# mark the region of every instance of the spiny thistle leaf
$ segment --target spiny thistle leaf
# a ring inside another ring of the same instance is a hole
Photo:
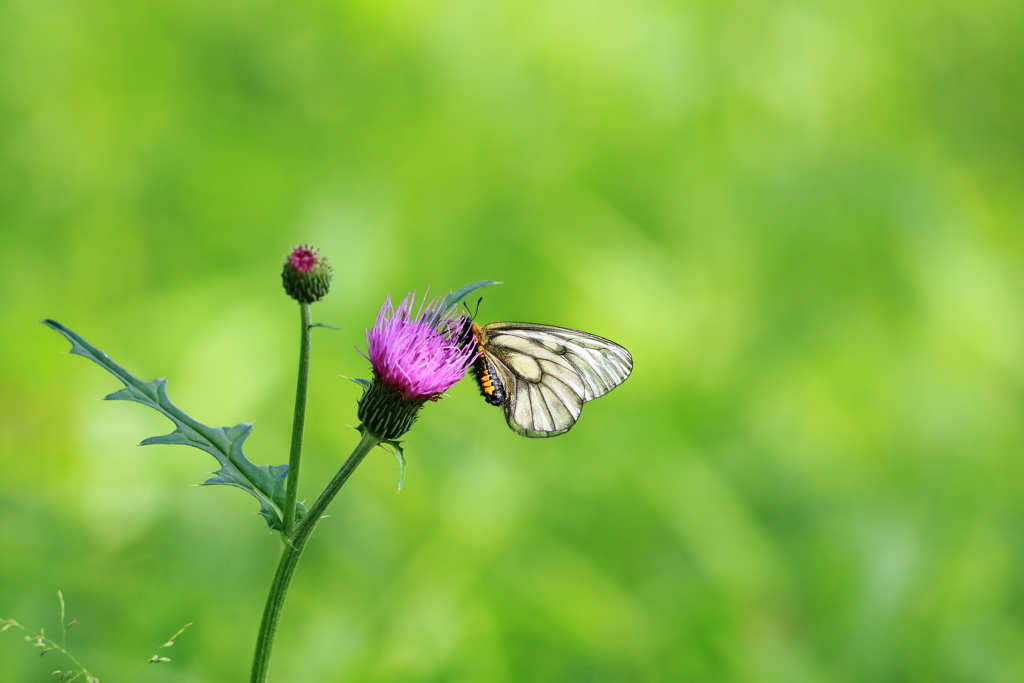
[[[445,296],[441,303],[427,320],[430,325],[435,326],[450,310],[454,308],[470,294],[481,288],[502,283],[497,281],[485,280],[469,284]]]
[[[63,335],[72,345],[71,353],[85,357],[97,363],[125,384],[125,388],[106,396],[104,400],[122,400],[138,402],[158,411],[174,423],[176,429],[169,434],[145,439],[139,445],[163,444],[192,446],[208,453],[217,459],[222,467],[202,485],[222,484],[239,488],[253,495],[260,503],[260,514],[265,518],[271,529],[282,530],[283,509],[285,504],[285,481],[289,465],[267,466],[256,466],[243,456],[242,447],[252,428],[251,423],[240,423],[232,427],[209,427],[191,418],[172,403],[166,393],[166,379],[161,378],[148,382],[140,380],[115,363],[104,353],[90,344],[77,334],[56,321],[48,319],[42,323]],[[297,503],[297,521],[303,517],[306,511],[303,503]]]
[[[400,492],[404,483],[406,469],[408,464],[404,454],[404,450],[401,445],[404,442],[396,440],[385,440],[380,443],[391,445],[393,449],[400,469],[398,485],[398,492]]]
[[[400,469],[398,485],[398,492],[400,493],[404,483],[406,469],[408,464],[404,454],[404,450],[401,445],[404,441],[386,439],[379,442],[381,445],[386,444],[392,446]],[[366,428],[362,423],[354,428],[362,435],[366,433]],[[361,381],[366,382],[366,380]]]

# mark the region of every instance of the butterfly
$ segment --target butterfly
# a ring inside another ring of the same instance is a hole
[[[552,437],[568,432],[579,417],[584,403],[604,395],[626,380],[632,369],[632,357],[626,349],[607,339],[581,331],[548,325],[516,322],[493,322],[482,327],[470,322],[471,333],[478,347],[479,355],[472,370],[487,403],[503,407],[508,426],[519,435],[533,438]]]

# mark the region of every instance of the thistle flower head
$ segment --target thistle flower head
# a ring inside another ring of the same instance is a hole
[[[328,293],[331,281],[332,271],[326,259],[320,255],[317,249],[307,245],[300,245],[292,249],[285,262],[282,273],[282,280],[286,293],[298,302],[308,304],[319,300]]]
[[[374,380],[360,401],[359,416],[366,428],[383,439],[395,439],[410,428],[420,407],[428,400],[436,400],[462,377],[477,357],[476,345],[471,343],[471,333],[466,317],[439,310],[442,298],[421,301],[419,309],[414,312],[415,293],[406,296],[396,309],[388,296],[372,328],[367,330],[368,357],[373,367]]]

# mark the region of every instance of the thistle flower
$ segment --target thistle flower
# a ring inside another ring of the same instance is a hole
[[[332,276],[332,271],[326,259],[320,255],[316,249],[306,244],[294,247],[286,260],[282,273],[282,280],[286,293],[292,298],[301,303],[309,304],[319,300],[328,293]]]
[[[405,297],[396,309],[388,295],[372,328],[367,330],[368,357],[373,367],[373,380],[359,402],[359,417],[366,429],[381,439],[389,440],[396,439],[410,429],[425,401],[435,401],[464,375],[477,357],[476,345],[472,343],[469,321],[465,316],[440,311],[442,298],[421,301],[419,310],[414,314],[415,292]]]

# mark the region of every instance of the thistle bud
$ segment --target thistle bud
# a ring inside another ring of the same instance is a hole
[[[292,298],[300,303],[310,304],[319,300],[328,293],[332,276],[332,271],[326,259],[320,255],[316,249],[307,245],[302,245],[294,248],[287,258],[282,271],[282,279],[285,291]]]

